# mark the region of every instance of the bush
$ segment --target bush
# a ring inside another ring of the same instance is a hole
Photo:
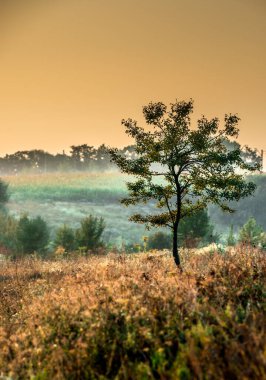
[[[17,234],[18,247],[22,250],[22,253],[27,253],[25,254],[37,252],[41,253],[45,252],[45,247],[47,246],[49,239],[49,233],[47,223],[39,216],[33,219],[29,219],[27,215],[23,215],[20,219],[18,223]]]
[[[163,232],[157,232],[149,236],[147,246],[148,249],[159,249],[157,250],[164,249],[171,249],[172,245],[172,239],[171,235]]]
[[[192,248],[197,247],[201,243],[210,243],[218,241],[218,237],[213,233],[213,227],[210,222],[210,218],[206,210],[199,210],[198,212],[189,217],[182,219],[180,223],[179,230],[179,237],[182,246]],[[172,245],[172,239],[171,235],[161,232],[157,232],[149,237],[148,242],[148,249],[171,249]]]
[[[242,244],[247,244],[252,245],[255,247],[261,245],[263,238],[264,233],[263,228],[259,225],[257,223],[255,219],[253,218],[249,218],[249,219],[242,227],[239,232],[239,242]]]
[[[64,224],[63,226],[59,228],[56,232],[55,243],[56,246],[60,246],[64,248],[67,252],[70,252],[74,250],[75,248],[76,243],[75,242],[75,234],[72,228]]]
[[[76,235],[76,240],[79,247],[86,247],[87,250],[90,250],[98,248],[103,246],[102,235],[104,231],[105,227],[104,219],[102,218],[95,217],[91,215],[88,216],[81,221],[81,225],[79,229],[77,230]]]

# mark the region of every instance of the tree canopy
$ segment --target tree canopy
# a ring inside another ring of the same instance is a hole
[[[240,118],[235,114],[225,114],[223,125],[221,126],[218,118],[213,118],[209,120],[204,116],[199,119],[195,129],[191,125],[191,115],[193,111],[193,100],[187,101],[177,101],[171,104],[168,110],[163,102],[151,103],[143,107],[143,113],[148,129],[138,126],[137,121],[131,119],[121,120],[127,134],[135,140],[136,158],[129,160],[115,148],[109,148],[112,161],[116,163],[122,172],[136,176],[136,181],[127,183],[128,197],[121,201],[126,205],[134,205],[151,201],[156,201],[157,213],[145,215],[138,213],[131,216],[132,221],[145,224],[149,227],[154,226],[165,226],[171,228],[173,232],[173,253],[176,264],[180,265],[177,240],[180,221],[198,211],[206,208],[209,203],[217,204],[223,211],[233,212],[228,202],[235,200],[237,201],[252,194],[255,189],[254,183],[245,181],[245,173],[260,169],[260,163],[253,162],[249,163],[244,159],[240,145],[237,144],[228,148],[226,143],[238,137],[239,130],[238,125]]]

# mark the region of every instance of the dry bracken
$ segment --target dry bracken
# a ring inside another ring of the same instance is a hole
[[[212,379],[266,379],[265,344],[265,273],[266,266],[265,253],[246,247],[222,254],[214,252],[198,254],[192,251],[182,251],[183,269],[182,274],[174,265],[171,257],[166,253],[148,254],[126,255],[110,254],[106,256],[44,261],[33,259],[0,263],[0,374],[15,379]]]

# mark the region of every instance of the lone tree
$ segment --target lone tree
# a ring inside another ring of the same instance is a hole
[[[165,226],[171,228],[173,233],[173,254],[176,265],[180,267],[180,258],[178,250],[178,232],[180,221],[198,211],[206,208],[208,203],[213,203],[220,206],[223,211],[234,212],[229,206],[229,202],[251,195],[255,189],[255,185],[251,182],[245,182],[244,172],[259,170],[259,164],[249,164],[244,159],[239,145],[234,149],[227,149],[226,144],[232,137],[237,139],[239,117],[233,114],[225,115],[223,128],[219,128],[219,118],[208,119],[203,116],[198,120],[196,129],[191,129],[191,115],[193,111],[193,100],[176,102],[170,105],[169,111],[162,102],[148,104],[143,107],[144,118],[149,126],[147,130],[138,126],[136,121],[131,119],[121,120],[127,134],[135,139],[136,158],[129,160],[122,156],[116,148],[108,148],[112,161],[116,163],[122,172],[136,176],[136,181],[126,183],[130,195],[121,202],[127,206],[155,200],[157,208],[160,210],[157,214],[147,215],[136,214],[130,217],[131,221],[145,224],[148,228],[152,226]]]

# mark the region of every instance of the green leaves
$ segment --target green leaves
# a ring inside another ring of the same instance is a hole
[[[214,118],[209,121],[203,116],[202,118],[198,120],[198,130],[200,133],[201,134],[209,135],[217,133],[219,125],[219,120],[218,118]]]
[[[239,144],[230,142],[229,138],[238,136],[238,128],[239,116],[231,114],[226,114],[224,120],[224,126],[220,128],[218,117],[209,120],[204,116],[198,120],[196,129],[190,127],[191,117],[193,110],[193,100],[187,101],[177,101],[171,104],[169,110],[162,102],[150,103],[142,108],[146,123],[153,126],[153,132],[138,126],[136,121],[129,119],[121,121],[126,129],[126,133],[135,139],[135,150],[137,155],[134,159],[128,160],[115,149],[109,148],[112,161],[116,163],[122,172],[136,176],[137,181],[127,183],[129,196],[121,202],[126,205],[133,205],[154,200],[156,207],[160,213],[152,215],[132,215],[131,220],[138,223],[144,223],[150,226],[168,226],[176,230],[181,219],[191,215],[206,207],[209,202],[219,205],[222,210],[229,212],[233,211],[226,203],[251,195],[255,189],[255,185],[251,182],[246,183],[244,175],[248,171],[253,171],[259,168],[259,164],[255,159],[257,153],[245,147],[245,155]],[[253,159],[252,163],[247,162],[250,157]]]
[[[242,227],[239,232],[239,242],[243,244],[251,244],[255,246],[258,246],[263,240],[265,234],[262,227],[261,226],[257,224],[256,220],[254,218],[250,218]]]
[[[157,125],[157,124],[162,118],[165,115],[167,107],[161,102],[155,103],[150,102],[148,105],[143,107],[143,113],[147,124],[150,124]]]
[[[137,223],[146,224],[148,228],[152,226],[161,227],[165,226],[172,227],[172,216],[167,212],[155,215],[147,215],[135,214],[130,217],[129,220]]]
[[[188,101],[181,101],[173,103],[170,104],[170,109],[171,109],[169,113],[170,119],[171,120],[178,126],[183,125],[189,125],[190,123],[190,116],[193,112],[193,100],[191,99]]]
[[[240,118],[236,115],[229,114],[229,115],[226,114],[224,119],[225,123],[224,131],[227,136],[236,137],[237,137],[239,132],[239,128],[237,127],[238,123],[240,120]]]

